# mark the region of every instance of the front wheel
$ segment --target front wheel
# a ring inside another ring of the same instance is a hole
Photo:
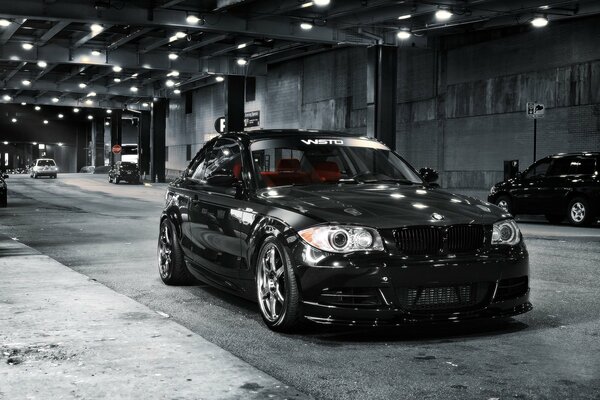
[[[496,199],[495,204],[507,212],[512,213],[512,202],[510,197],[506,195],[501,195]]]
[[[174,225],[169,219],[165,219],[160,223],[160,228],[157,252],[159,273],[163,282],[168,285],[186,285],[195,283],[195,279],[188,270],[183,258],[183,253],[178,241]]]
[[[256,282],[257,294],[261,315],[266,325],[274,331],[289,332],[299,327],[302,318],[301,307],[301,298],[296,279],[289,256],[284,248],[277,239],[272,237],[265,240],[259,252],[256,268]]]
[[[592,221],[592,214],[589,203],[586,199],[579,197],[570,200],[567,210],[567,219],[570,224],[576,226],[584,226],[590,224]]]

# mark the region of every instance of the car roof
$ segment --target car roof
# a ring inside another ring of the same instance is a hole
[[[232,137],[243,138],[247,140],[252,141],[264,139],[277,138],[302,137],[313,137],[317,136],[328,137],[338,137],[359,138],[371,140],[376,140],[376,139],[367,137],[366,135],[359,135],[343,132],[322,130],[302,129],[263,129],[259,130],[226,133],[219,136],[220,137]]]
[[[582,152],[577,152],[563,153],[559,153],[552,155],[548,156],[548,158],[555,158],[569,156],[600,156],[600,152],[589,152],[586,151]]]
[[[54,161],[54,159],[50,158],[39,158],[34,161],[38,161],[47,160]]]

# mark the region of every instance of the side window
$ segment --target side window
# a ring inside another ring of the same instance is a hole
[[[572,157],[564,157],[560,158],[556,158],[552,164],[552,165],[548,171],[548,176],[554,176],[567,175],[572,173],[572,163],[576,160]]]
[[[551,160],[547,159],[546,160],[542,160],[535,164],[530,167],[527,171],[524,176],[524,178],[529,179],[535,177],[545,176],[547,171],[550,166]]]
[[[201,180],[204,170],[207,151],[210,150],[210,145],[201,150],[194,158],[187,169],[186,176],[188,178],[196,180]]]
[[[211,150],[207,159],[205,170],[204,179],[205,180],[213,176],[219,175],[232,176],[241,181],[241,160],[240,147],[235,141],[228,139],[219,139]]]
[[[593,175],[596,171],[596,162],[595,158],[591,157],[577,157],[571,164],[571,169],[570,174]]]

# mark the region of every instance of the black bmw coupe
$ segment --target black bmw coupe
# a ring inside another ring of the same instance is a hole
[[[419,174],[402,158],[378,141],[339,133],[291,130],[265,130],[219,136],[210,141],[199,151],[181,177],[169,185],[160,224],[158,247],[159,274],[166,284],[186,284],[198,279],[257,302],[263,319],[270,329],[289,332],[306,320],[324,324],[379,325],[462,320],[513,316],[530,310],[528,253],[519,229],[509,213],[489,203],[442,191],[430,182],[436,174]]]

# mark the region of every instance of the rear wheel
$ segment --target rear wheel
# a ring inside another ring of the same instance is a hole
[[[593,218],[589,203],[585,198],[577,197],[572,199],[569,203],[567,210],[567,219],[570,224],[577,226],[584,226],[590,224]]]
[[[288,255],[283,246],[274,238],[267,238],[261,248],[257,260],[256,282],[257,294],[261,315],[266,325],[272,330],[284,332],[293,330],[299,327],[302,318],[300,294],[294,272]]]
[[[563,215],[551,214],[546,214],[545,216],[548,221],[553,224],[557,224],[561,223],[564,219],[564,217]]]
[[[169,219],[164,219],[161,223],[157,250],[159,274],[163,282],[168,285],[186,285],[195,283],[195,279],[190,273],[185,264],[183,257],[183,253],[176,236],[174,224]]]
[[[496,200],[495,204],[499,207],[503,209],[507,212],[512,213],[512,202],[510,197],[506,195],[500,195]]]

